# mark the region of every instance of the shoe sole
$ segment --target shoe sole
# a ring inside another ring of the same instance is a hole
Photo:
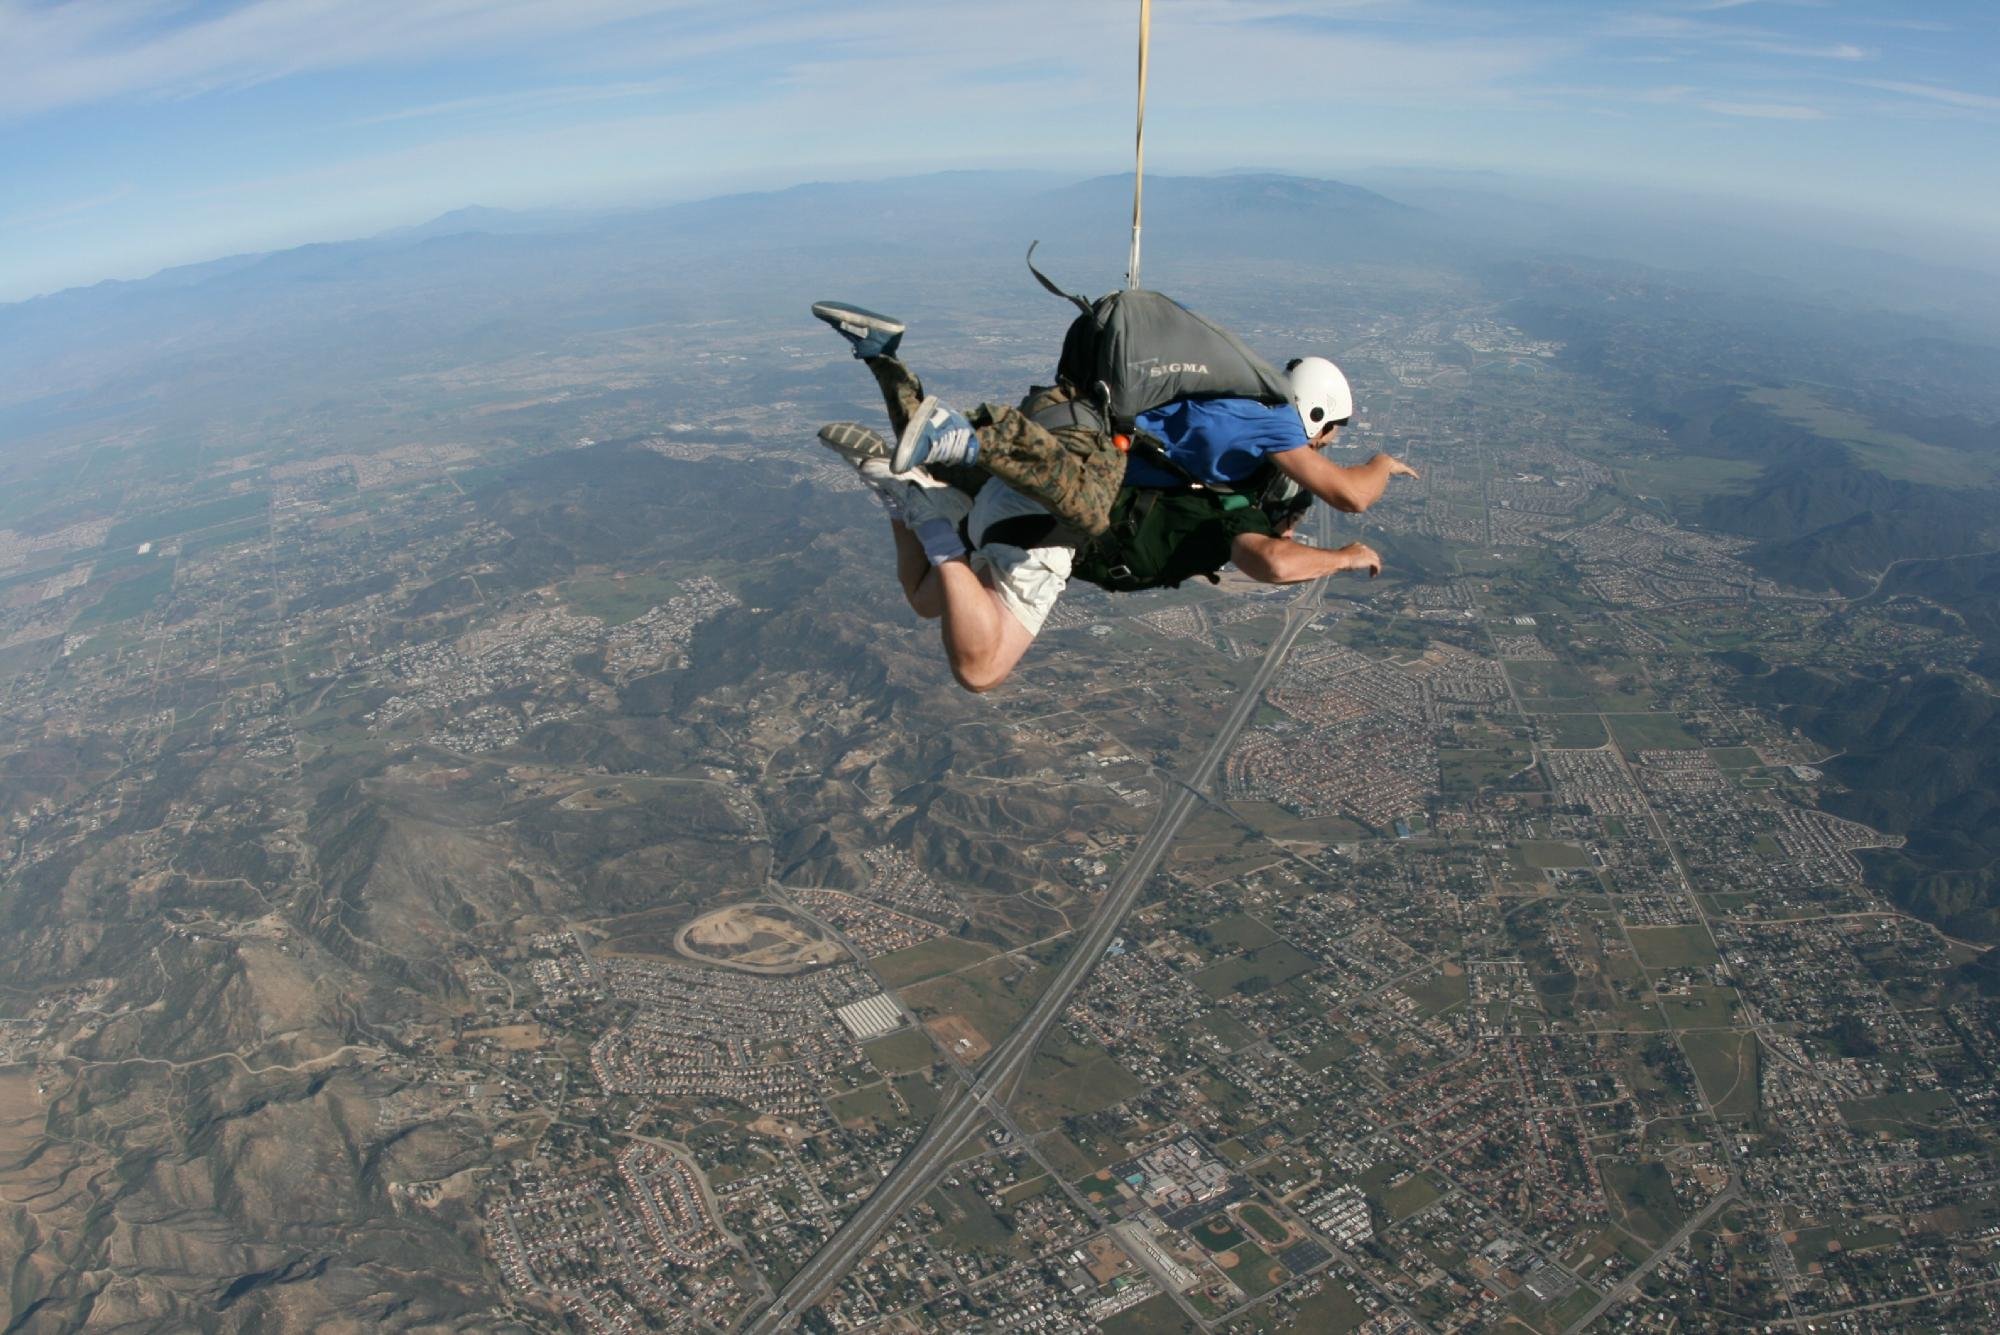
[[[941,406],[938,396],[928,395],[920,403],[900,435],[891,460],[891,472],[898,474],[906,474],[923,462],[916,457],[925,425],[933,413]]]
[[[863,309],[839,303],[820,302],[812,304],[811,311],[814,316],[832,325],[841,332],[860,337],[875,333],[892,336],[907,332],[904,322]]]
[[[839,422],[822,425],[817,434],[819,440],[851,463],[858,464],[867,460],[888,458],[891,453],[890,447],[878,432],[859,423]]]

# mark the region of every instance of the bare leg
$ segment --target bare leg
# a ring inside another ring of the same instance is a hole
[[[924,619],[942,619],[941,636],[954,677],[965,689],[977,693],[991,690],[1005,681],[1035,638],[1006,607],[990,584],[961,559],[933,567],[914,533],[901,523],[892,520],[899,581],[911,610]],[[895,357],[865,359],[880,388],[893,431],[900,437],[924,395],[917,376]]]
[[[892,518],[890,522],[895,543],[898,578],[909,606],[921,619],[936,620],[943,612],[942,592],[939,581],[915,534],[900,521]]]
[[[953,560],[933,568],[935,580],[942,593],[942,640],[954,677],[966,690],[981,694],[1002,684],[1033,642],[1034,637],[1004,605],[993,588],[965,561]]]
[[[947,658],[956,680],[969,691],[984,692],[1002,684],[1035,638],[1004,605],[990,585],[964,561],[952,561],[933,567],[914,534],[902,522],[890,521],[896,545],[898,577],[910,608],[924,620],[942,619],[941,634]]]

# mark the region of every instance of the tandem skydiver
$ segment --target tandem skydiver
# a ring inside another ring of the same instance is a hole
[[[895,446],[860,424],[836,423],[820,429],[820,440],[854,465],[890,513],[899,581],[913,612],[939,622],[953,677],[968,691],[987,692],[1008,679],[1072,576],[1118,590],[1173,586],[1197,574],[1211,578],[1227,563],[1259,582],[1288,585],[1351,569],[1380,573],[1380,555],[1359,541],[1331,551],[1299,543],[1288,536],[1314,496],[1349,514],[1367,510],[1395,477],[1417,473],[1386,453],[1345,468],[1320,456],[1352,414],[1352,396],[1342,372],[1324,357],[1301,358],[1287,368],[1288,403],[1233,397],[1177,400],[1137,417],[1154,456],[1129,455],[1109,511],[1116,525],[1100,536],[1062,521],[1048,504],[983,471],[979,460],[1067,457],[1102,444],[1105,435],[1087,423],[1050,428],[1040,422],[1072,389],[1037,389],[1018,409],[986,404],[964,415],[925,395],[918,380],[897,357],[903,322],[844,303],[820,302],[812,312],[842,335],[878,381],[896,440]],[[1056,469],[1047,482],[1059,504],[1078,471]]]

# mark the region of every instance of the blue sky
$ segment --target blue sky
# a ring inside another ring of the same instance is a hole
[[[811,0],[0,0],[0,301],[231,253],[367,234],[470,204],[522,207],[650,202],[737,189],[955,167],[1044,165],[1085,174],[1129,168],[1136,0],[871,0],[863,5]],[[1887,220],[1914,235],[2000,236],[2000,6],[1989,0],[1665,0],[1633,4],[1535,0],[1155,0],[1148,169],[1191,172],[1248,165],[1324,175],[1371,166],[1417,164],[1609,179]]]

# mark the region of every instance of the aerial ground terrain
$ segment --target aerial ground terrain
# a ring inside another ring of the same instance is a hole
[[[514,232],[474,223],[240,260],[0,308],[0,1280],[9,1331],[468,1331],[829,1329],[1107,1331],[1991,1330],[2000,1325],[2000,832],[2000,355],[1990,334],[1801,285],[1479,245],[1421,207],[1328,182],[1242,177],[1158,185],[1147,278],[1279,357],[1323,350],[1343,363],[1363,405],[1343,445],[1401,454],[1423,471],[1365,516],[1314,521],[1322,540],[1378,545],[1384,577],[1277,590],[1234,578],[1130,597],[1073,588],[1011,683],[977,698],[952,686],[932,628],[903,610],[879,508],[812,432],[825,419],[880,420],[870,382],[805,307],[846,296],[909,318],[905,357],[950,400],[1011,399],[1050,372],[1067,314],[1013,258],[1037,234],[1065,282],[1108,290],[1117,262],[1073,232],[1120,184],[956,179],[981,221],[947,231],[889,182]]]

